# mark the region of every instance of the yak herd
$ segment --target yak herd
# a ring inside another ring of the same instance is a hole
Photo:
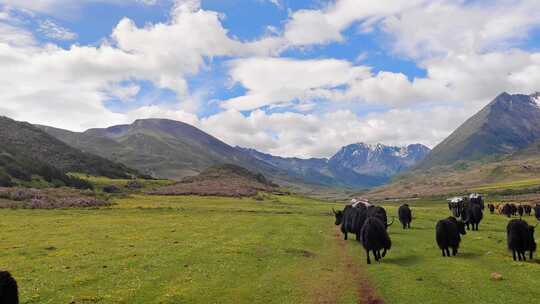
[[[349,234],[354,234],[365,250],[367,258],[367,264],[371,264],[370,252],[378,263],[391,248],[391,240],[387,229],[393,222],[389,224],[386,211],[383,207],[370,204],[367,200],[353,200],[350,204],[346,205],[344,209],[339,211],[332,209],[335,216],[335,225],[339,225],[346,241]],[[478,194],[472,194],[467,197],[457,197],[449,200],[448,205],[451,215],[447,218],[439,220],[435,226],[435,240],[442,253],[443,257],[455,256],[458,252],[462,234],[466,236],[466,230],[478,231],[482,220],[485,207],[482,196]],[[533,253],[537,250],[534,235],[535,226],[530,225],[521,218],[525,215],[531,216],[533,208],[536,217],[540,222],[540,203],[534,206],[508,203],[496,205],[489,203],[487,207],[492,215],[496,210],[501,214],[510,217],[519,215],[519,219],[511,219],[507,226],[507,241],[508,249],[512,251],[514,260],[526,261],[526,252],[529,252],[529,259],[533,259]],[[398,209],[398,217],[404,229],[410,229],[413,217],[409,204],[402,204]]]

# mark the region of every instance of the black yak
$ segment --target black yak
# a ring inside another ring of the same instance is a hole
[[[536,204],[534,208],[535,212],[535,215],[536,219],[540,221],[540,204]]]
[[[495,208],[494,204],[490,204],[492,203],[488,204],[488,208],[491,214],[494,214]]]
[[[18,288],[16,280],[12,277],[10,273],[6,271],[0,271],[0,303],[5,304],[19,304],[18,292]]]
[[[528,216],[532,215],[531,214],[532,208],[530,205],[525,205],[523,206],[524,210],[524,213]]]
[[[531,258],[532,260],[534,251],[536,251],[536,243],[534,237],[534,231],[535,227],[529,225],[526,221],[519,219],[514,219],[508,222],[507,229],[507,239],[508,249],[512,251],[514,262],[516,259],[516,252],[518,261],[526,261],[525,252],[529,251],[530,260]]]
[[[439,247],[442,251],[443,256],[450,256],[449,248],[452,248],[452,255],[456,256],[461,240],[461,236],[466,234],[464,221],[458,220],[454,217],[451,216],[446,219],[440,220],[436,225],[436,240]]]
[[[398,210],[398,216],[399,220],[403,226],[403,229],[410,228],[410,224],[412,221],[412,214],[411,209],[410,209],[408,204],[404,204],[400,206]]]
[[[506,215],[509,219],[511,217],[512,213],[512,208],[510,204],[506,203],[503,207],[502,210],[502,214]]]
[[[474,231],[478,231],[478,226],[481,221],[483,217],[483,213],[480,205],[476,204],[470,204],[470,205],[467,211],[467,218],[464,220],[467,227],[467,230],[469,230],[469,225],[472,225],[472,230]]]
[[[393,223],[394,222],[394,218],[393,218],[391,223],[389,224],[388,225],[387,214],[384,208],[379,206],[371,206],[367,208],[367,217],[376,217],[382,221],[386,228],[390,227]]]
[[[517,212],[520,217],[522,217],[524,213],[524,209],[522,205],[520,204],[521,205],[517,206]]]
[[[516,205],[512,203],[511,205],[510,203],[511,211],[512,216],[515,216],[517,213],[517,207]]]
[[[359,234],[365,220],[366,216],[366,207],[360,204],[355,207],[347,205],[343,211],[337,211],[333,210],[336,220],[334,225],[341,225],[341,230],[344,235],[344,240],[348,240],[348,233],[352,233],[356,235],[357,241],[359,238]]]
[[[478,204],[481,208],[481,210],[484,210],[484,203],[483,199],[481,195],[476,193],[472,193],[474,194],[470,194],[469,198],[469,202],[472,204]]]
[[[386,226],[380,218],[372,216],[367,218],[361,230],[360,237],[360,241],[363,247],[366,251],[367,259],[367,264],[371,264],[370,255],[369,251],[372,251],[374,256],[375,260],[378,261],[386,255],[387,250],[391,249],[391,241],[389,236],[386,230]],[[380,250],[383,250],[382,254],[381,254]]]

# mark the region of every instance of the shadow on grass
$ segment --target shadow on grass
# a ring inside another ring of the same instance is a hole
[[[383,259],[383,263],[393,264],[401,266],[410,266],[418,264],[422,259],[420,256],[414,255],[406,255],[408,256],[391,257],[387,257]],[[391,253],[392,252],[388,253],[391,254]]]
[[[474,252],[459,252],[456,257],[463,258],[468,258],[466,259],[473,258],[477,258],[481,256],[481,254]]]

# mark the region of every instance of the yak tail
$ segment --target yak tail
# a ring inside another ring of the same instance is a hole
[[[392,217],[392,222],[391,223],[386,225],[387,228],[391,226],[394,222],[395,221],[395,217]]]

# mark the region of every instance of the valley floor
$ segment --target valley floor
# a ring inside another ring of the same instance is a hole
[[[534,303],[540,296],[540,258],[531,262],[513,262],[505,247],[505,227],[507,219],[497,215],[486,215],[479,232],[470,232],[464,238],[460,255],[454,258],[442,258],[434,240],[435,220],[448,216],[448,210],[443,202],[419,200],[412,203],[414,218],[412,231],[403,231],[398,223],[389,228],[394,247],[380,264],[365,265],[365,253],[353,237],[344,242],[329,209],[340,205],[293,196],[264,196],[264,200],[223,198],[171,197],[134,195],[115,200],[115,205],[99,209],[21,210],[0,209],[0,269],[9,269],[19,282],[22,303],[319,303],[368,303],[380,298],[389,303]],[[502,273],[503,281],[490,281],[491,272]],[[397,205],[386,205],[389,214],[395,214]]]

